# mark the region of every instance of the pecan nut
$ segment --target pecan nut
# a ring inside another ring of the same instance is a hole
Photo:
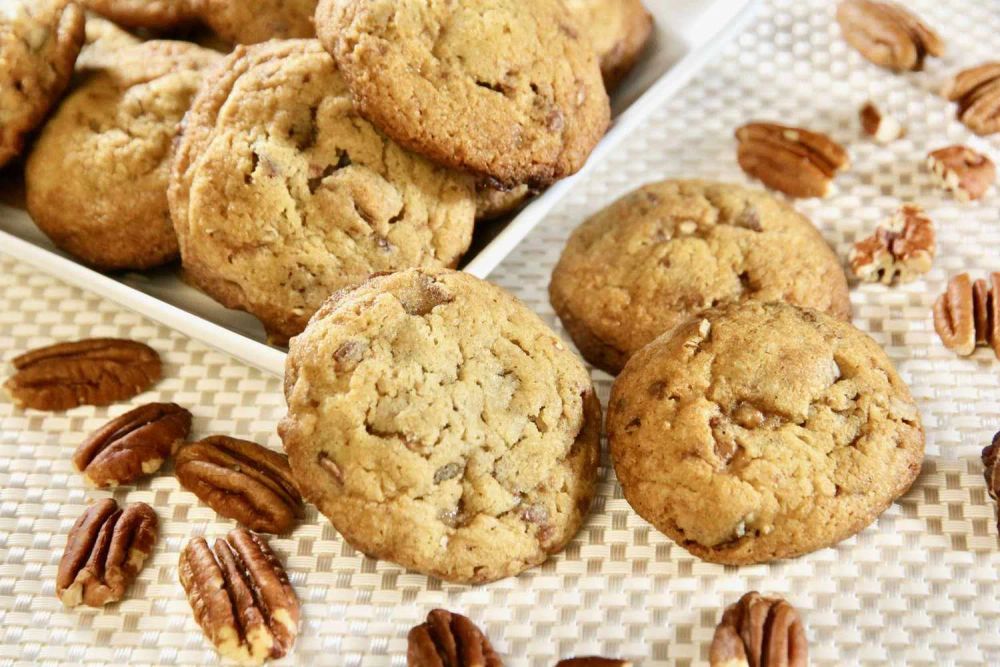
[[[795,608],[783,599],[763,597],[756,592],[748,592],[736,603],[727,607],[715,632],[710,649],[710,667],[737,667],[743,665],[751,667],[805,667],[808,663],[808,645],[804,627]]]
[[[143,476],[157,471],[165,460],[189,434],[192,417],[189,411],[173,403],[151,403],[132,410],[112,420],[89,436],[77,449],[73,457],[74,467],[81,473],[88,484],[101,488],[112,487],[133,482]]]
[[[582,657],[576,657],[560,660],[555,667],[632,667],[633,663],[629,660],[621,659],[592,656],[586,656]]]
[[[932,151],[927,158],[927,165],[942,187],[953,193],[959,201],[966,202],[982,198],[990,189],[996,178],[996,169],[994,164],[989,158],[966,146],[956,145]]]
[[[747,174],[762,181],[767,186],[780,191],[791,197],[822,197],[829,194],[834,176],[849,166],[848,154],[842,146],[825,135],[807,130],[770,123],[754,122],[738,128],[736,132],[738,143],[738,160],[741,167]]]
[[[872,235],[855,243],[849,255],[849,262],[852,272],[863,281],[890,284],[897,282],[910,282],[931,269],[936,250],[935,235],[933,223],[925,214],[922,208],[914,204],[905,204],[889,219],[879,224]]]
[[[175,474],[181,484],[222,516],[236,520],[253,530],[279,534],[287,533],[304,514],[303,500],[293,480],[287,457],[255,443],[225,436],[213,436],[183,445],[176,454]]]
[[[984,467],[984,474],[987,490],[990,496],[995,502],[1000,500],[1000,466],[997,466],[997,461],[1000,456],[1000,432],[994,435],[990,445],[983,449],[982,454],[982,460]],[[997,518],[998,516],[998,531],[1000,531],[1000,508],[998,508]]]
[[[901,138],[906,135],[906,129],[896,118],[883,114],[873,102],[868,102],[858,111],[862,129],[865,134],[879,143],[886,144]]]
[[[227,540],[217,539],[213,551],[202,536],[190,540],[181,553],[179,561],[179,577],[197,622],[220,655],[243,664],[260,664],[269,658],[280,658],[290,651],[297,637],[300,613],[299,601],[284,569],[264,537],[244,529],[237,529],[228,533]]]
[[[971,355],[977,346],[987,346],[992,348],[996,356],[1000,360],[1000,273],[994,271],[986,280],[980,279],[973,283],[967,273],[958,274],[950,279],[945,293],[936,300],[933,311],[935,329],[945,346],[961,356]]]
[[[153,549],[158,536],[158,520],[155,511],[145,503],[135,503],[121,510],[114,499],[103,499],[89,506],[72,527],[57,573],[56,590],[58,596],[65,606],[74,607],[80,604],[96,607],[122,599],[126,590],[136,577]]]
[[[961,71],[952,79],[943,91],[944,96],[958,105],[957,116],[970,130],[980,135],[989,135],[1000,131],[1000,62],[991,62]]]
[[[5,382],[4,387],[18,407],[53,411],[65,410],[82,405],[101,406],[130,398],[152,386],[161,376],[161,361],[156,351],[146,345],[130,340],[105,338],[83,340],[46,346],[15,357],[12,362],[17,372]]]
[[[882,67],[896,71],[920,71],[927,56],[940,57],[944,52],[944,43],[938,34],[903,6],[894,2],[877,0],[842,0],[837,9],[837,18],[845,40],[871,62]]]
[[[435,609],[428,613],[426,622],[411,629],[408,635],[407,667],[502,667],[503,663],[482,631],[467,617],[441,609]]]

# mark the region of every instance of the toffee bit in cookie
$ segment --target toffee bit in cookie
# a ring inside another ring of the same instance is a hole
[[[967,202],[983,198],[990,190],[996,179],[996,168],[993,162],[986,156],[966,146],[956,145],[932,151],[927,158],[927,166],[941,186],[952,193],[959,202]]]
[[[872,102],[868,102],[859,110],[859,116],[863,132],[879,143],[886,144],[905,136],[906,130],[895,117],[884,115]]]
[[[889,219],[879,224],[872,235],[855,243],[849,254],[851,272],[862,281],[888,284],[910,282],[931,269],[936,250],[934,224],[921,207],[914,204],[905,204]]]

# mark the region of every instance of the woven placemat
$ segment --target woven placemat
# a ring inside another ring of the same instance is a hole
[[[485,629],[511,665],[551,666],[559,656],[588,653],[631,657],[643,665],[702,665],[721,608],[750,588],[785,595],[802,611],[809,629],[813,665],[911,665],[1000,664],[1000,557],[992,504],[985,491],[978,453],[1000,426],[1000,365],[986,349],[962,360],[945,350],[932,330],[931,305],[952,272],[1000,269],[1000,196],[972,205],[958,205],[934,186],[922,163],[928,149],[965,142],[1000,158],[1000,139],[977,140],[954,119],[954,109],[934,93],[952,71],[994,57],[1000,45],[1000,2],[921,0],[908,3],[948,39],[948,54],[919,73],[895,76],[866,63],[840,39],[829,0],[769,0],[753,24],[677,98],[661,109],[614,156],[596,168],[492,276],[557,327],[545,294],[549,275],[568,233],[585,217],[638,184],[665,177],[699,177],[746,182],[736,164],[732,129],[750,119],[775,119],[823,131],[848,145],[855,163],[829,199],[799,203],[841,255],[903,200],[923,204],[937,224],[939,250],[935,267],[924,279],[903,287],[861,286],[852,291],[856,324],[884,345],[920,404],[927,435],[927,462],[914,488],[873,526],[838,546],[787,562],[738,569],[701,563],[652,528],[628,508],[605,458],[597,500],[586,526],[563,554],[519,577],[476,588],[446,584],[357,554],[313,508],[292,536],[274,540],[303,603],[303,626],[294,653],[279,664],[405,665],[405,632],[436,605],[467,613]],[[68,529],[89,500],[103,494],[85,490],[68,457],[83,435],[130,406],[76,409],[63,414],[23,413],[0,401],[0,664],[212,664],[217,660],[195,624],[176,577],[178,551],[193,534],[220,535],[233,526],[179,487],[167,467],[164,473],[114,493],[118,501],[147,501],[161,514],[162,537],[127,601],[101,610],[64,611],[54,594],[54,578]],[[170,399],[193,409],[195,434],[227,433],[280,447],[274,428],[283,411],[280,381],[76,288],[71,288],[0,254],[0,350],[6,359],[18,351],[55,341],[94,336],[126,336],[151,343],[165,358],[165,380],[131,403]],[[869,98],[906,121],[908,136],[886,148],[860,139],[855,112]],[[600,396],[606,401],[611,378],[595,370]]]

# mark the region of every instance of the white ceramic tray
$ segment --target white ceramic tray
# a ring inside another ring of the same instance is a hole
[[[645,119],[685,85],[749,19],[758,0],[646,0],[646,4],[657,20],[653,41],[640,64],[613,98],[613,126],[595,149],[582,173],[555,184],[510,220],[478,225],[472,247],[464,260],[462,269],[485,278],[579,181],[585,171],[610,156],[619,144]],[[267,344],[262,326],[249,314],[224,308],[209,297],[181,281],[173,268],[150,272],[103,275],[80,264],[58,249],[38,230],[20,204],[19,164],[0,172],[5,202],[0,204],[0,251],[18,258],[65,281],[89,290],[271,373],[283,374],[285,351]]]

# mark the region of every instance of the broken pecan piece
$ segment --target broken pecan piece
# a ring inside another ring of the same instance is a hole
[[[227,540],[217,539],[212,551],[203,537],[191,539],[180,554],[178,573],[197,622],[220,655],[243,664],[260,664],[269,658],[281,658],[291,649],[297,636],[300,613],[299,601],[285,571],[263,536],[241,528],[229,532]]]
[[[483,632],[467,617],[441,609],[435,609],[428,613],[426,622],[411,629],[408,635],[407,667],[502,667],[502,661]]]
[[[157,471],[165,460],[187,436],[190,429],[192,417],[189,411],[173,403],[151,403],[132,410],[110,421],[92,434],[78,447],[73,457],[73,465],[90,485],[105,488],[133,482],[142,476]]]
[[[1000,360],[1000,279],[1000,273],[996,272],[990,274],[987,280],[980,279],[973,283],[966,272],[950,278],[946,292],[937,299],[934,305],[934,326],[944,345],[961,356],[971,355],[977,345],[991,347]]]
[[[849,167],[848,154],[842,146],[825,135],[801,129],[771,123],[753,122],[738,128],[736,132],[738,143],[738,160],[741,167],[747,174],[762,181],[767,186],[780,191],[791,197],[823,197],[830,193],[834,174]]]
[[[238,521],[253,530],[280,534],[289,532],[304,512],[301,496],[293,480],[287,457],[255,443],[225,436],[213,436],[183,445],[176,454],[175,474],[181,484],[221,515]]]
[[[57,595],[66,607],[74,607],[80,604],[96,607],[122,599],[126,590],[136,577],[153,549],[158,535],[158,519],[153,509],[145,503],[135,503],[121,510],[114,499],[103,499],[90,505],[71,528],[57,574],[56,587]]]
[[[849,255],[850,269],[859,279],[869,282],[880,282],[886,284],[910,282],[931,269],[936,250],[934,226],[921,207],[914,204],[905,204],[889,219],[879,224],[872,235],[855,243]]]
[[[981,456],[984,467],[984,475],[986,483],[986,487],[990,497],[995,501],[1000,501],[1000,466],[997,466],[997,461],[1000,456],[1000,431],[994,435],[990,445],[983,449]],[[1000,531],[1000,507],[998,507],[997,517],[998,519],[998,531]]]
[[[944,44],[939,35],[903,6],[894,2],[875,0],[842,0],[837,9],[837,19],[846,41],[872,63],[896,71],[920,71],[927,56],[941,56],[944,52]]]
[[[906,130],[896,118],[884,114],[869,100],[859,111],[859,117],[864,133],[879,143],[886,144],[905,136]]]
[[[932,151],[927,158],[927,165],[942,187],[953,193],[959,201],[966,202],[982,198],[989,190],[996,179],[996,169],[994,164],[989,158],[966,146],[956,145]]]
[[[152,386],[161,376],[161,361],[156,351],[146,345],[131,340],[103,338],[56,344],[37,349],[16,357],[11,361],[17,371],[5,382],[4,387],[18,407],[53,411],[65,410],[82,405],[101,406],[130,398]]]
[[[715,632],[711,646],[709,659],[711,667],[805,667],[808,663],[808,645],[804,627],[795,608],[783,599],[763,597],[756,592],[748,592],[736,603],[727,607]]]
[[[943,92],[944,96],[958,105],[957,116],[970,130],[980,135],[989,135],[1000,131],[1000,62],[992,62],[961,71],[951,80]]]

